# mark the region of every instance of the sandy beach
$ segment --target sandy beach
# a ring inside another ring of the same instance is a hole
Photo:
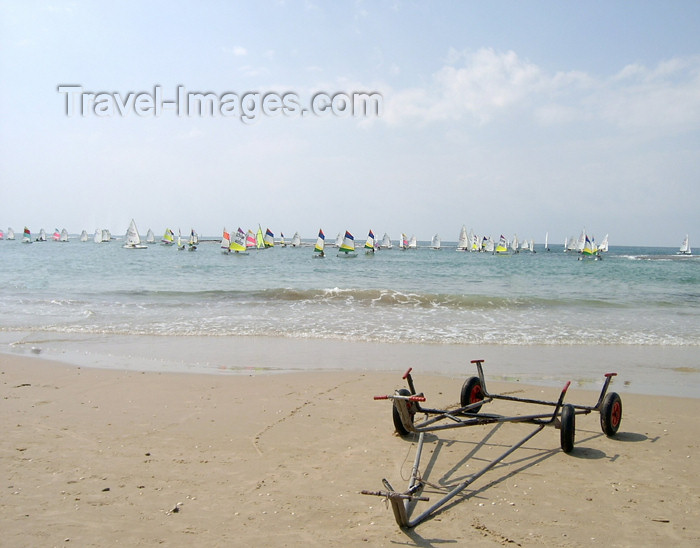
[[[603,436],[597,414],[577,416],[576,447],[568,456],[559,449],[559,432],[550,426],[473,484],[433,518],[408,531],[397,526],[391,508],[382,498],[360,495],[361,489],[380,490],[385,477],[399,490],[405,489],[415,453],[416,442],[394,435],[389,402],[371,399],[405,386],[399,373],[384,371],[347,371],[222,375],[146,372],[88,368],[27,356],[0,354],[3,488],[0,497],[4,546],[251,546],[381,546],[502,545],[613,546],[652,545],[696,546],[699,542],[700,467],[697,458],[700,400],[623,394],[623,422],[616,438]],[[447,430],[430,436],[424,449],[422,476],[434,487],[456,484],[532,430],[532,425],[505,424]],[[429,404],[441,407],[458,403],[463,376],[433,376],[414,371],[417,388],[425,393]],[[489,384],[490,391],[555,400],[560,389],[496,381]],[[566,401],[592,406],[599,392],[571,387]],[[516,413],[518,404],[496,403],[491,412]],[[425,492],[436,500],[443,495],[431,486]]]

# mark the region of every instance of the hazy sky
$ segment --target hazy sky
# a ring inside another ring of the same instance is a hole
[[[123,235],[133,216],[143,236],[150,226],[159,235],[167,227],[218,237],[223,229],[269,227],[274,233],[314,238],[320,226],[330,236],[348,228],[361,241],[370,229],[397,239],[402,231],[426,241],[438,232],[444,240],[456,240],[463,224],[481,234],[517,236],[559,244],[585,227],[599,240],[609,232],[611,245],[679,245],[685,233],[700,242],[700,1],[503,1],[450,2],[363,1],[149,2],[0,2],[0,228],[93,231],[99,227]],[[151,108],[147,95],[174,102],[179,85],[184,92],[211,92],[217,99],[272,94],[295,98],[292,106],[308,108],[316,93],[377,92],[384,98],[377,117],[258,112],[253,122],[244,123],[234,110],[215,110],[213,115],[177,114],[174,107]],[[81,86],[86,111],[67,115],[67,97],[58,86]],[[109,93],[91,104],[87,93]],[[121,115],[115,101],[125,101]]]

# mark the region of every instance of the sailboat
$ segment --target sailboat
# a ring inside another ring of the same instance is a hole
[[[190,251],[194,251],[197,249],[198,239],[198,235],[194,229],[191,229],[191,232],[190,237],[188,241],[188,250]]]
[[[588,235],[584,235],[584,245],[581,251],[579,256],[579,260],[585,259],[598,260],[599,256],[597,250],[594,243]]]
[[[64,242],[68,242],[69,240],[69,236],[68,232],[66,228],[63,228],[59,236],[59,240],[57,241]]]
[[[401,239],[399,243],[400,250],[404,250],[408,249],[408,241],[407,237],[405,233],[401,233]]]
[[[257,232],[256,235],[256,249],[260,249],[265,247],[264,242],[264,240],[261,227],[260,228],[260,224]]]
[[[375,238],[373,233],[371,229],[370,228],[367,239],[364,246],[365,252],[365,254],[369,255],[373,255],[375,251]]]
[[[178,228],[177,246],[178,250],[182,251],[183,250],[185,249],[185,245],[182,242],[181,234],[181,230],[179,229]]]
[[[388,233],[385,233],[382,240],[381,247],[382,248],[390,249],[393,248],[390,237],[389,237]]]
[[[84,229],[83,229],[80,235],[79,240],[82,242],[87,242],[89,238],[87,231]]]
[[[267,227],[265,235],[263,239],[264,247],[267,248],[274,247],[274,233],[268,228]]]
[[[281,231],[280,233],[280,239],[279,244],[281,247],[285,247],[287,246],[284,235]]]
[[[230,244],[230,235],[224,226],[220,246],[222,250],[222,253],[227,254],[229,253],[230,249],[229,250]]]
[[[58,229],[56,227],[52,235],[52,240],[55,241],[59,241],[60,239],[60,233]]]
[[[170,228],[166,228],[165,232],[162,239],[161,240],[161,244],[166,246],[170,246],[174,245],[175,241],[174,240],[174,233]]]
[[[4,239],[4,232],[3,234],[2,230],[0,230],[0,240]]]
[[[256,248],[257,246],[257,242],[256,237],[252,230],[253,229],[249,229],[246,234],[246,241],[245,239],[247,249]]]
[[[689,242],[689,236],[687,233],[681,245],[677,254],[682,255],[691,255],[692,251]]]
[[[146,243],[155,243],[155,236],[153,231],[149,228],[147,232],[146,239]]]
[[[301,240],[300,236],[298,232],[295,232],[294,236],[292,237],[291,244],[292,247],[300,247],[301,245]]]
[[[229,251],[230,251],[237,255],[247,255],[249,254],[246,247],[246,234],[239,226],[233,240],[230,243],[229,247]]]
[[[129,249],[146,249],[148,246],[141,244],[140,238],[134,219],[132,219],[126,233],[126,241],[122,248]]]
[[[598,252],[608,252],[609,247],[608,238],[609,234],[606,234],[601,243],[598,247]]]
[[[314,247],[314,258],[325,258],[325,253],[324,249],[325,245],[325,236],[321,228],[319,231],[316,243]]]
[[[545,242],[544,247],[546,251],[550,251],[550,249],[548,245],[548,232],[546,232],[545,238]]]
[[[479,239],[479,235],[473,234],[472,238],[472,242],[470,250],[472,252],[476,252],[480,251]]]
[[[349,258],[357,257],[357,253],[355,252],[354,241],[354,237],[350,232],[346,230],[341,244],[337,255],[338,257]]]
[[[8,227],[6,238],[8,240],[15,240],[15,235],[14,230],[10,227]]]
[[[25,226],[24,229],[23,234],[22,243],[32,243],[31,234],[29,228]]]
[[[335,242],[335,246],[339,248],[342,244],[343,240],[343,234],[340,232],[339,232],[336,238]]]
[[[504,235],[501,235],[499,241],[499,242],[496,246],[494,253],[497,254],[506,254],[508,251],[508,243]]]
[[[441,240],[439,234],[435,234],[432,239],[431,244],[431,248],[437,250],[441,249]]]
[[[466,251],[469,246],[469,242],[466,227],[467,226],[463,225],[460,231],[457,246],[457,251]]]
[[[110,230],[106,229],[102,229],[101,234],[101,242],[110,242],[112,238]]]
[[[46,231],[42,228],[43,229],[40,229],[39,235],[36,239],[36,241],[40,242],[44,242],[47,241]]]
[[[408,243],[408,249],[414,250],[417,249],[417,240],[415,236],[416,235],[412,235]]]
[[[100,229],[96,229],[94,234],[93,237],[93,242],[96,243],[101,243],[102,241],[102,230]]]

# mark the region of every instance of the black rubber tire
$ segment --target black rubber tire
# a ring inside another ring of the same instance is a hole
[[[394,405],[392,405],[392,417],[394,426],[397,433],[402,437],[406,436],[410,433],[403,425],[400,414]],[[411,415],[412,422],[415,412],[415,404],[412,402],[407,402],[408,408]],[[397,394],[404,396],[411,396],[411,392],[407,389],[400,389]]]
[[[618,432],[622,417],[622,404],[620,396],[617,393],[613,392],[608,394],[607,394],[603,402],[600,412],[601,427],[604,434],[609,437],[613,436]]]
[[[460,405],[463,407],[477,402],[483,400],[483,392],[481,382],[479,377],[469,377],[464,383],[461,390],[460,399]],[[468,411],[470,413],[477,413],[481,410],[481,405],[477,405]]]
[[[560,430],[560,442],[561,448],[565,453],[569,453],[574,449],[575,431],[575,408],[570,404],[565,404],[562,409],[560,419],[561,423]]]

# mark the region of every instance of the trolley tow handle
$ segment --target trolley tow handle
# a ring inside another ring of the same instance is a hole
[[[606,394],[613,377],[618,375],[616,373],[612,372],[604,374],[605,379],[598,401],[593,409],[594,410],[599,410],[601,407]]]
[[[571,384],[571,381],[568,381],[562,390],[553,413],[549,420],[544,424],[548,424],[554,422],[559,414],[561,408],[567,391]]]
[[[425,402],[426,398],[422,395],[415,395],[405,396],[397,394],[392,395],[378,395],[373,397],[374,400],[400,399],[412,402]]]
[[[379,491],[363,490],[360,493],[364,495],[368,495],[379,496],[392,500],[393,499],[403,499],[411,501],[428,501],[431,499],[429,497],[421,496],[416,496],[409,493],[400,493],[393,491],[377,490]]]
[[[410,391],[412,394],[416,394],[416,392],[411,374],[412,368],[410,368],[404,373],[405,374],[401,377],[407,381]]]
[[[479,359],[475,360],[471,360],[471,363],[476,365],[478,377],[479,377],[482,392],[484,396],[490,396],[486,388],[486,383],[482,365],[484,363],[485,359]]]

